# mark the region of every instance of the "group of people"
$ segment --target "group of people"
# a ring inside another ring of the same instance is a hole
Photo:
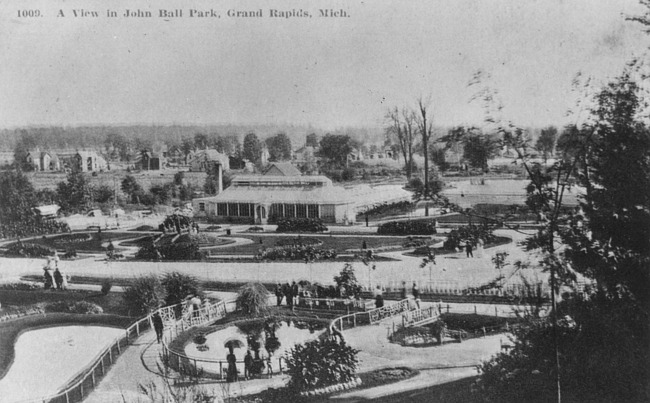
[[[69,277],[62,272],[59,267],[59,258],[56,250],[53,256],[48,256],[46,264],[43,268],[44,273],[43,275],[44,287],[46,290],[55,288],[58,290],[66,290],[68,287],[68,283]]]
[[[312,286],[307,289],[302,287],[293,280],[292,284],[286,283],[285,284],[277,283],[274,292],[276,296],[276,301],[278,306],[282,305],[283,302],[286,298],[286,305],[292,307],[299,304],[299,298],[311,298],[320,299],[329,298],[333,299],[338,298],[351,298],[360,299],[361,291],[361,286],[357,286],[354,290],[348,292],[344,286],[335,287],[332,285],[326,287],[319,285]]]
[[[283,285],[277,283],[275,290],[277,305],[280,306],[286,297],[286,304],[293,308],[294,304],[298,304],[298,300],[301,290],[300,286],[293,280],[292,284],[286,283]]]

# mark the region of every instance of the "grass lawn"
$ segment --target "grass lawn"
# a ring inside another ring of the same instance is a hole
[[[326,249],[334,249],[339,255],[349,249],[361,249],[363,242],[365,241],[368,249],[376,249],[386,247],[401,247],[407,237],[385,237],[354,235],[343,237],[336,237],[325,234],[305,234],[305,237],[316,238],[322,241],[321,248]],[[252,239],[254,243],[243,245],[238,245],[230,247],[226,246],[218,249],[214,249],[210,251],[211,255],[245,255],[254,256],[258,254],[261,249],[275,247],[278,240],[297,238],[297,235],[268,235],[260,236],[245,234],[237,234],[233,237]]]
[[[441,320],[445,322],[449,329],[458,330],[464,330],[468,332],[480,331],[483,327],[487,328],[501,326],[505,326],[506,323],[511,324],[521,321],[516,318],[510,318],[498,317],[487,315],[464,314],[452,313],[443,313],[440,317]]]
[[[46,236],[25,241],[27,243],[37,244],[56,249],[63,252],[68,248],[81,252],[103,253],[106,250],[101,245],[110,241],[116,241],[126,239],[142,237],[142,234],[137,234],[126,232],[109,232],[78,232],[70,234],[62,234]]]

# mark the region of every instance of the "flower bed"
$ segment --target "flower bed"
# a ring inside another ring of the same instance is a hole
[[[303,246],[284,246],[265,249],[256,257],[260,260],[270,260],[274,261],[279,260],[301,260],[308,261],[331,260],[335,259],[337,255],[336,251],[332,249],[321,249],[308,245]]]

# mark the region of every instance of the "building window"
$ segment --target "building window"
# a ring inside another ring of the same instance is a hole
[[[303,204],[297,204],[296,207],[296,217],[299,218],[306,218],[307,216],[307,205]]]
[[[228,203],[228,215],[231,216],[239,216],[238,205],[237,203]]]
[[[283,215],[287,218],[295,218],[296,216],[296,209],[294,204],[285,204],[285,215]]]
[[[227,204],[223,203],[218,203],[217,206],[217,216],[227,216]]]
[[[318,218],[319,216],[319,212],[318,205],[314,204],[310,204],[309,206],[308,204],[308,217],[311,218]]]
[[[205,203],[199,203],[199,211],[201,212],[205,212]]]
[[[251,212],[250,205],[247,203],[239,203],[239,215],[248,217],[251,216]]]

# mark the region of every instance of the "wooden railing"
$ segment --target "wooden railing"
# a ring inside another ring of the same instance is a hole
[[[347,299],[339,298],[335,299],[329,298],[300,298],[297,306],[312,309],[344,310],[351,311],[368,311],[374,305],[374,301],[361,299],[360,300],[354,299]]]
[[[436,319],[439,315],[439,311],[437,307],[432,306],[422,309],[418,309],[404,313],[402,316],[402,327],[406,327],[417,326],[423,323],[431,321]]]

